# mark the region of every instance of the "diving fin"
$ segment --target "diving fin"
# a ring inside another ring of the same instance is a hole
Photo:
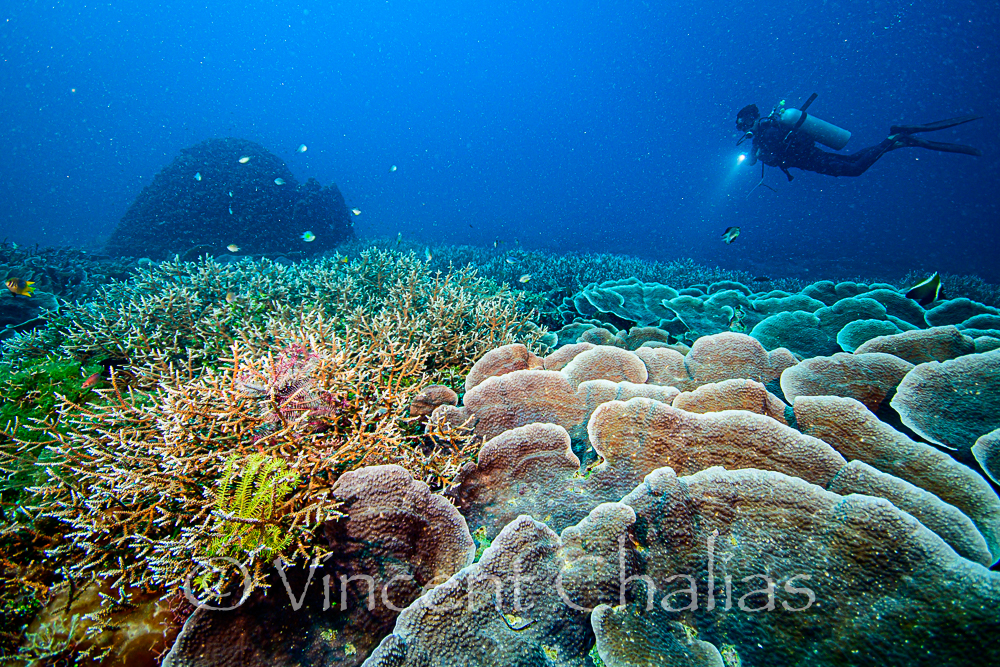
[[[901,147],[919,147],[942,152],[958,153],[981,157],[982,153],[979,149],[973,147],[961,144],[929,141],[906,134],[902,134],[896,138],[896,142],[889,150]]]
[[[922,132],[935,131],[952,127],[983,118],[980,116],[968,115],[934,122],[921,125],[895,125],[890,127],[890,134],[912,134]]]

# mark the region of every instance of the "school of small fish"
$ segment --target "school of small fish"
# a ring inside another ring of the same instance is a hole
[[[18,279],[9,279],[6,284],[9,290],[15,295],[31,296],[34,289],[32,282]],[[740,227],[728,227],[723,234],[723,239],[726,244],[731,244],[740,233]],[[316,236],[312,231],[306,231],[301,234],[301,240],[306,243],[315,242]],[[232,289],[226,291],[225,298],[226,302],[231,304],[236,301],[236,294]],[[526,273],[517,278],[519,283],[526,284],[532,280],[532,274]],[[424,260],[430,262],[434,258],[430,247],[425,247]],[[233,253],[239,252],[241,247],[236,244],[228,244],[225,249]],[[251,156],[243,155],[237,160],[241,164],[247,164],[251,161]],[[282,177],[278,177],[273,180],[274,185],[281,186],[287,182]],[[92,384],[96,384],[102,374],[98,373],[87,379],[88,383],[93,380]],[[505,262],[510,265],[518,265],[518,260],[512,257],[506,257]],[[493,243],[493,248],[498,248],[506,242],[498,237]],[[295,151],[302,154],[309,149],[303,142]],[[360,208],[355,207],[349,211],[355,216],[359,216],[362,212]],[[201,172],[196,172],[194,176],[195,180],[200,182],[203,178]],[[389,168],[390,173],[397,172],[398,166],[393,163]],[[396,245],[401,244],[403,235],[399,232],[396,239]],[[348,263],[347,257],[340,257],[339,261],[344,264]],[[230,204],[227,209],[230,215],[234,214],[233,208]],[[235,197],[233,191],[228,191],[229,198]]]

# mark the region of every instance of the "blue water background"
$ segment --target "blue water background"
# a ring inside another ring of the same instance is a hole
[[[178,2],[8,2],[0,10],[0,235],[22,243],[99,246],[143,186],[183,148],[212,137],[238,136],[259,142],[285,160],[297,178],[335,182],[362,215],[356,218],[358,234],[491,246],[496,238],[530,248],[628,253],[665,261],[680,257],[772,275],[828,276],[901,274],[909,269],[972,273],[1000,282],[1000,149],[1000,6],[963,0],[840,2],[685,0],[678,2],[606,0],[492,2],[392,0],[310,3]],[[985,154],[979,158],[911,149],[892,152],[860,178],[834,178],[799,172],[791,184],[776,170],[768,169],[767,184],[746,198],[761,172],[736,165],[734,113],[751,101],[766,111],[781,98],[793,105],[818,92],[812,113],[854,132],[846,153],[880,141],[894,122],[921,123],[973,112],[987,118],[932,138],[976,144]],[[731,224],[743,228],[738,242],[726,247],[719,236]]]

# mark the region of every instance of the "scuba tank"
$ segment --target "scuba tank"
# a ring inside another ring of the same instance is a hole
[[[802,105],[802,109],[788,108],[784,107],[783,101],[774,109],[772,116],[778,123],[792,132],[798,132],[821,144],[836,150],[843,149],[851,137],[850,132],[806,113],[808,107],[817,96],[815,93]]]

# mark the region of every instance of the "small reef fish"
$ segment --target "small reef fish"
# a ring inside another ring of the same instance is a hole
[[[274,179],[274,183],[279,186],[285,184],[285,180],[279,177]]]
[[[295,150],[299,153],[303,153],[307,151],[307,146],[304,144],[300,144],[298,148]]]
[[[305,242],[309,243],[314,241],[317,237],[310,231],[306,231],[301,234],[301,239]]]
[[[235,293],[232,289],[228,289],[225,295],[225,299],[228,304],[231,304],[235,302],[237,298],[236,291]]]
[[[532,274],[525,274],[521,276],[520,276],[518,280],[519,282],[523,284],[529,282],[532,278]]]
[[[196,174],[194,176],[195,180],[200,182],[202,179],[202,175],[199,173],[201,172],[196,172]]]
[[[251,158],[247,156],[243,156],[239,158],[239,163],[241,164],[245,164],[249,162]]]
[[[227,250],[234,253],[238,252],[240,249],[239,245],[234,244],[230,244],[226,246]]]
[[[232,206],[229,206],[228,209],[230,215],[234,214],[233,213]]]
[[[348,259],[345,255],[344,257],[340,257],[339,261],[343,264],[347,264],[349,260]]]
[[[397,236],[396,243],[398,245],[401,243],[402,239],[402,234],[400,231]]]
[[[87,389],[96,385],[101,380],[103,371],[99,371],[94,373],[85,379],[81,386],[82,389]]]
[[[361,210],[357,208],[354,208],[350,211],[356,216],[361,214]]]
[[[727,227],[722,236],[722,239],[727,245],[732,243],[740,234],[740,227],[733,226]]]
[[[10,278],[5,283],[7,288],[15,297],[20,296],[31,297],[35,289],[32,285],[36,284],[32,281],[26,281],[20,278]]]
[[[425,250],[425,261],[429,262],[431,261],[433,257],[431,251],[429,247],[428,246]]]
[[[233,196],[233,192],[231,191],[229,191],[228,194],[232,199]]]
[[[397,171],[397,166],[392,164],[389,170],[390,173]]]
[[[507,257],[509,258],[506,258],[506,263],[513,265],[517,263],[517,262],[515,259],[511,258]]]
[[[922,306],[926,306],[936,301],[944,298],[940,277],[937,271],[933,275],[915,285],[908,290],[905,295],[907,298],[915,300]]]
[[[752,282],[754,283],[758,283],[771,282],[771,278],[767,276],[756,276],[752,278]]]

